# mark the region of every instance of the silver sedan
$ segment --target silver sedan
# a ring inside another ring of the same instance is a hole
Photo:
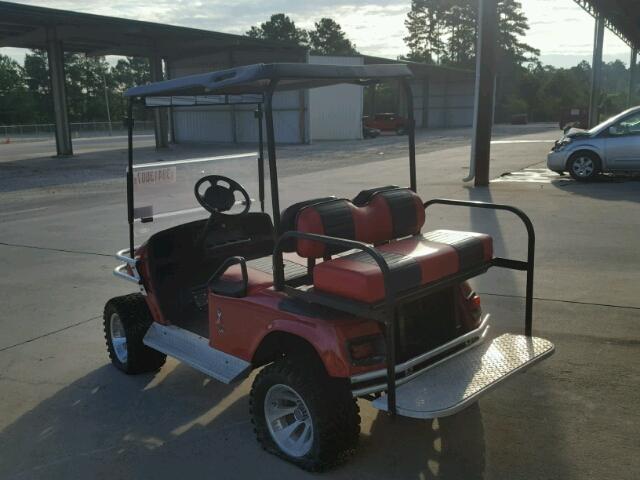
[[[571,129],[559,140],[555,144],[547,158],[547,165],[549,169],[561,173],[567,171],[575,179],[581,181],[591,180],[601,172],[627,172],[640,171],[640,105],[623,112],[588,130],[576,129]]]

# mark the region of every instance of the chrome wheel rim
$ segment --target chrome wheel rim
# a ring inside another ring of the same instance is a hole
[[[582,178],[590,177],[593,173],[595,168],[594,163],[592,159],[588,157],[579,157],[574,160],[572,165],[572,169],[575,174]]]
[[[303,399],[290,387],[280,384],[275,384],[267,392],[264,402],[264,412],[268,428],[272,438],[280,449],[285,453],[293,457],[302,457],[310,451],[313,443],[313,425],[309,411]]]
[[[117,358],[121,363],[125,364],[128,358],[126,334],[121,319],[117,313],[113,313],[110,318],[110,333],[113,350]]]

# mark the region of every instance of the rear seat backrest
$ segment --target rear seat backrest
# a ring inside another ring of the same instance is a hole
[[[379,244],[398,238],[418,234],[424,224],[425,217],[422,201],[412,190],[404,188],[389,189],[388,188],[371,194],[368,202],[362,206],[355,206],[351,201],[344,199],[329,200],[304,207],[296,215],[295,230],[302,232],[318,234],[359,241],[371,244]],[[322,258],[347,249],[327,246],[321,243],[307,240],[298,240],[296,250],[298,255],[305,258]]]

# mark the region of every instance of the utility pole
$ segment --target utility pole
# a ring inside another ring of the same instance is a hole
[[[628,101],[628,107],[633,107],[636,101],[635,95],[636,91],[636,80],[637,62],[637,58],[638,50],[635,46],[631,48],[631,53],[629,71]]]
[[[602,62],[604,35],[605,21],[603,15],[599,13],[595,20],[595,26],[593,52],[592,67],[592,75],[589,114],[588,123],[589,121],[589,127],[593,127],[599,123],[600,97],[602,73]]]
[[[476,80],[474,126],[472,149],[473,155],[470,175],[463,181],[470,181],[475,175],[475,186],[488,186],[489,182],[490,152],[495,96],[497,33],[498,23],[497,0],[479,0],[479,23],[476,62]]]
[[[108,122],[109,136],[112,136],[113,133],[112,128],[112,124],[110,110],[110,105],[107,86],[106,81],[106,77],[104,73],[104,71],[102,76],[103,80],[104,94],[105,98],[106,108]]]

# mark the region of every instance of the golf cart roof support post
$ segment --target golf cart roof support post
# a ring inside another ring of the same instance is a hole
[[[258,167],[258,173],[259,177],[258,181],[259,185],[259,199],[261,207],[261,211],[263,214],[265,210],[264,205],[264,151],[263,128],[263,114],[262,105],[259,103],[257,106],[256,114],[258,122],[258,142],[259,146]]]
[[[279,195],[279,191],[277,173],[276,157],[275,136],[273,117],[273,110],[272,106],[273,100],[273,95],[277,84],[277,80],[272,80],[267,91],[265,93],[265,109],[267,137],[267,144],[270,179],[270,183],[272,202],[272,214],[275,231],[280,235],[280,218]]]
[[[265,93],[264,101],[267,136],[267,144],[270,179],[270,188],[272,203],[272,216],[274,227],[275,236],[281,235],[280,226],[279,189],[278,183],[276,158],[275,135],[273,117],[273,97],[277,84],[277,79],[272,79]],[[273,257],[274,286],[276,290],[282,290],[284,285],[284,268],[282,250],[275,248]]]
[[[128,147],[127,180],[127,208],[128,216],[129,238],[129,256],[134,259],[134,200],[133,177],[133,130],[134,126],[133,111],[133,98],[129,98],[127,108],[127,127]]]
[[[411,85],[409,79],[403,79],[402,84],[405,96],[408,116],[408,127],[409,157],[410,183],[410,189],[417,193],[416,162],[415,137],[415,123],[413,103],[413,95]]]

